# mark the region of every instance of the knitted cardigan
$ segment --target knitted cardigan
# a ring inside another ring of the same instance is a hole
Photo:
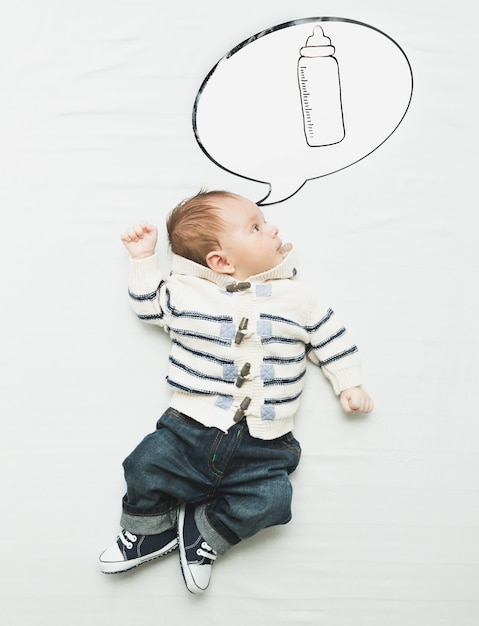
[[[159,268],[156,255],[140,260],[129,260],[129,296],[134,311],[142,321],[162,326],[172,340],[167,381],[173,391],[170,406],[209,427],[216,427],[226,432],[235,421],[245,417],[252,437],[268,440],[279,437],[293,429],[293,418],[298,409],[306,371],[306,356],[321,369],[337,395],[344,389],[361,384],[359,352],[331,308],[322,304],[296,276],[291,244],[285,244],[285,259],[276,267],[239,283],[230,276],[216,273],[208,268],[173,254],[170,275],[164,278]]]

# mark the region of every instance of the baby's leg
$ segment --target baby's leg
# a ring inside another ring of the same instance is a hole
[[[211,501],[198,508],[196,515],[198,526],[206,539],[219,554],[224,553],[228,548],[242,540],[252,536],[264,528],[289,522],[291,518],[292,487],[288,475],[295,470],[299,462],[301,452],[299,444],[291,433],[270,442],[252,438],[249,434],[246,424],[242,422],[239,426],[241,434],[231,432],[239,442],[234,452],[224,465],[220,444],[216,453],[215,463],[217,472],[223,475]]]
[[[158,422],[157,430],[146,436],[126,459],[123,464],[127,489],[123,502],[122,526],[131,532],[145,534],[159,533],[176,525],[178,506],[180,502],[196,501],[209,492],[211,484],[196,467],[194,455],[200,450],[204,457],[204,447],[200,438],[206,433],[211,436],[211,432],[196,422],[172,409],[168,409]]]
[[[191,451],[199,450],[204,458],[202,435],[206,434],[214,439],[214,433],[175,411],[170,409],[159,420],[156,431],[147,436],[124,461],[125,478],[127,483],[127,492],[123,500],[123,511],[121,521],[122,530],[116,539],[100,556],[100,569],[106,573],[123,572],[150,560],[169,553],[177,547],[177,518],[178,506],[180,502],[196,499],[209,490],[201,478],[201,474],[190,462]]]

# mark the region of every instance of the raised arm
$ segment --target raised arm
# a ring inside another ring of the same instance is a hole
[[[154,255],[157,242],[158,232],[156,227],[146,222],[141,222],[129,227],[121,236],[121,240],[128,251],[132,259],[139,260]]]
[[[128,288],[131,306],[139,319],[148,323],[164,326],[165,322],[165,313],[161,304],[161,287],[163,283],[161,272],[158,266],[155,250],[158,236],[157,228],[145,221],[131,226],[121,235],[121,240],[130,254]]]

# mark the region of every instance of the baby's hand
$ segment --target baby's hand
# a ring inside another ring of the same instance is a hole
[[[373,401],[367,393],[359,387],[353,387],[342,391],[340,394],[340,405],[344,412],[351,414],[357,412],[368,413],[372,411],[374,407]]]
[[[157,228],[149,223],[141,222],[130,227],[121,235],[121,239],[126,248],[133,259],[140,259],[148,257],[154,254],[157,241]]]

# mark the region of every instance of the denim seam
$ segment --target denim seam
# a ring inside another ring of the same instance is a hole
[[[232,456],[236,453],[237,448],[243,437],[244,431],[243,427],[240,426],[241,430],[236,429],[232,432],[228,433],[218,432],[218,433],[211,447],[208,461],[208,465],[210,469],[215,475],[218,480],[213,484],[210,491],[210,495],[213,495],[220,483],[226,471]],[[223,469],[221,470],[214,466],[215,452],[227,436],[230,440],[232,436],[234,439],[233,443],[230,445],[224,458]]]

